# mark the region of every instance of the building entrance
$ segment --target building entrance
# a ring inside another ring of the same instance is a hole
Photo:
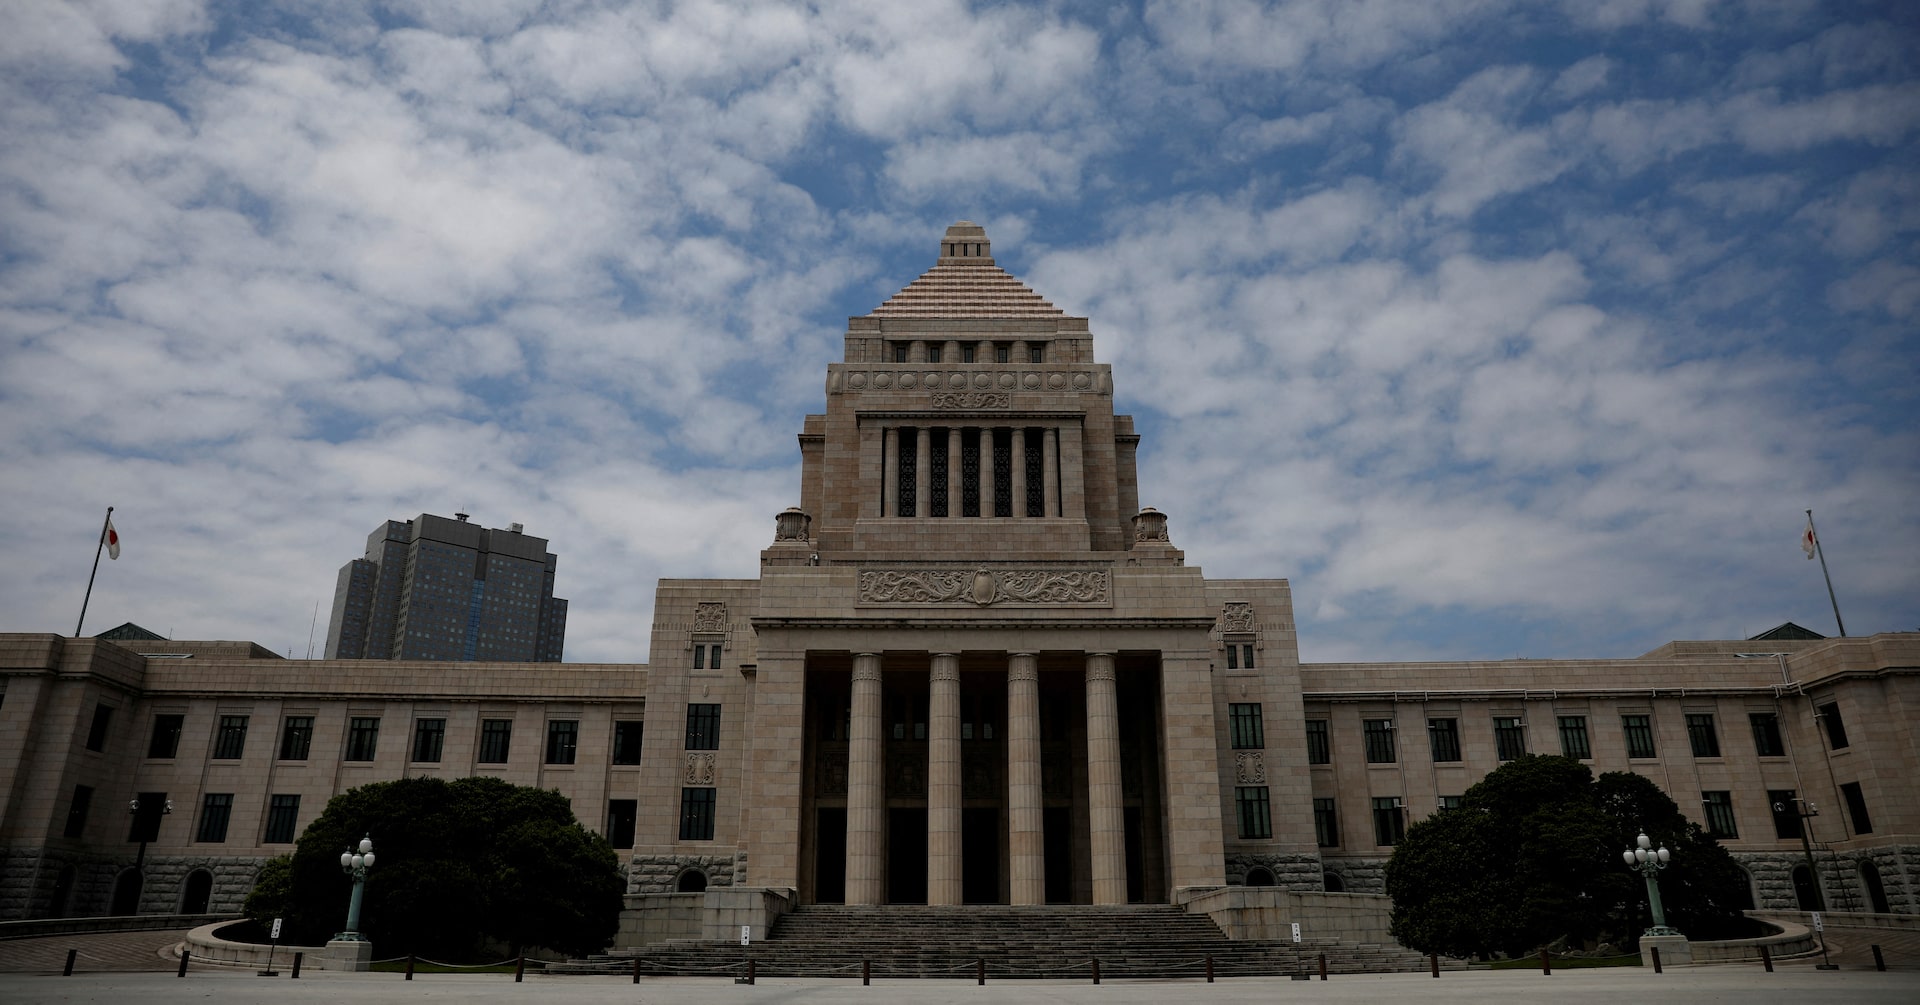
[[[962,885],[964,902],[970,904],[993,904],[1005,902],[1001,887],[1000,841],[1004,833],[1000,811],[995,807],[964,809],[962,816]]]
[[[888,813],[889,827],[887,858],[888,886],[887,902],[899,904],[925,904],[927,900],[927,811],[923,808],[893,808]]]

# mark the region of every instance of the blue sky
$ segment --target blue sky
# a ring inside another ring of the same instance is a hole
[[[569,660],[644,662],[657,577],[751,576],[776,512],[799,498],[796,440],[846,326],[930,265],[943,227],[963,217],[986,225],[1001,264],[1092,326],[1122,409],[1141,421],[1141,501],[1170,513],[1174,542],[1213,577],[1289,577],[1306,661],[1634,655],[1674,638],[1742,638],[1787,620],[1835,633],[1818,567],[1798,551],[1804,509],[1814,508],[1850,633],[1920,629],[1920,7],[1776,0],[1456,0],[1150,4],[403,2],[28,2],[0,19],[0,555],[0,630],[71,632],[105,505],[126,542],[95,588],[89,630],[132,620],[175,637],[248,639],[303,656],[316,603],[323,635],[336,571],[383,519],[459,511],[551,538],[570,610]]]

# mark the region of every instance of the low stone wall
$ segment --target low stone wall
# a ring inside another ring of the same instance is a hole
[[[230,920],[198,927],[190,932],[183,943],[195,962],[210,964],[265,969],[269,961],[270,946],[255,943],[228,941],[218,935],[219,930],[236,923]],[[291,967],[295,953],[304,953],[303,969],[345,969],[339,961],[332,959],[325,947],[282,944],[270,952],[275,966]]]
[[[1385,895],[1289,891],[1274,887],[1251,887],[1231,886],[1193,894],[1182,902],[1188,912],[1208,914],[1231,940],[1291,940],[1291,924],[1299,922],[1303,939],[1338,939],[1347,943],[1398,945],[1389,932],[1391,902]]]
[[[706,893],[645,893],[627,895],[614,945],[619,948],[635,948],[676,939],[698,939],[702,937]]]
[[[707,890],[703,914],[703,938],[712,941],[737,942],[742,928],[750,928],[752,941],[764,940],[775,921],[793,908],[793,890],[755,887],[729,887]]]
[[[1810,928],[1789,920],[1768,917],[1760,920],[1779,929],[1775,934],[1746,939],[1707,941],[1690,941],[1688,945],[1693,963],[1756,961],[1761,958],[1761,947],[1765,946],[1772,958],[1779,959],[1808,954],[1818,950]]]

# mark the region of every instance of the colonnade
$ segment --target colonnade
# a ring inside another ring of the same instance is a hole
[[[921,426],[895,425],[883,427],[883,473],[882,516],[929,517],[1049,517],[1063,515],[1061,487],[1061,431],[1057,426],[969,425]]]
[[[852,657],[846,845],[846,903],[881,904],[886,870],[882,850],[885,821],[881,656],[862,652]],[[1046,887],[1042,789],[1038,655],[1033,652],[1009,653],[1007,680],[1008,873],[1011,904],[1043,905]],[[1094,904],[1123,904],[1128,901],[1115,660],[1111,651],[1085,654],[1085,687],[1090,863]],[[929,682],[927,821],[927,901],[934,905],[962,904],[962,807],[959,655],[942,651],[932,654]]]

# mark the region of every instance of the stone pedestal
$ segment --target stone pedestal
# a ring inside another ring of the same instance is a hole
[[[1662,967],[1692,964],[1692,953],[1688,942],[1684,935],[1643,936],[1638,943],[1644,966],[1651,968],[1653,964],[1651,950],[1654,946],[1659,948]]]
[[[373,956],[373,945],[370,941],[358,940],[351,941],[333,940],[327,943],[327,953],[330,965],[328,969],[347,971],[369,971]]]

